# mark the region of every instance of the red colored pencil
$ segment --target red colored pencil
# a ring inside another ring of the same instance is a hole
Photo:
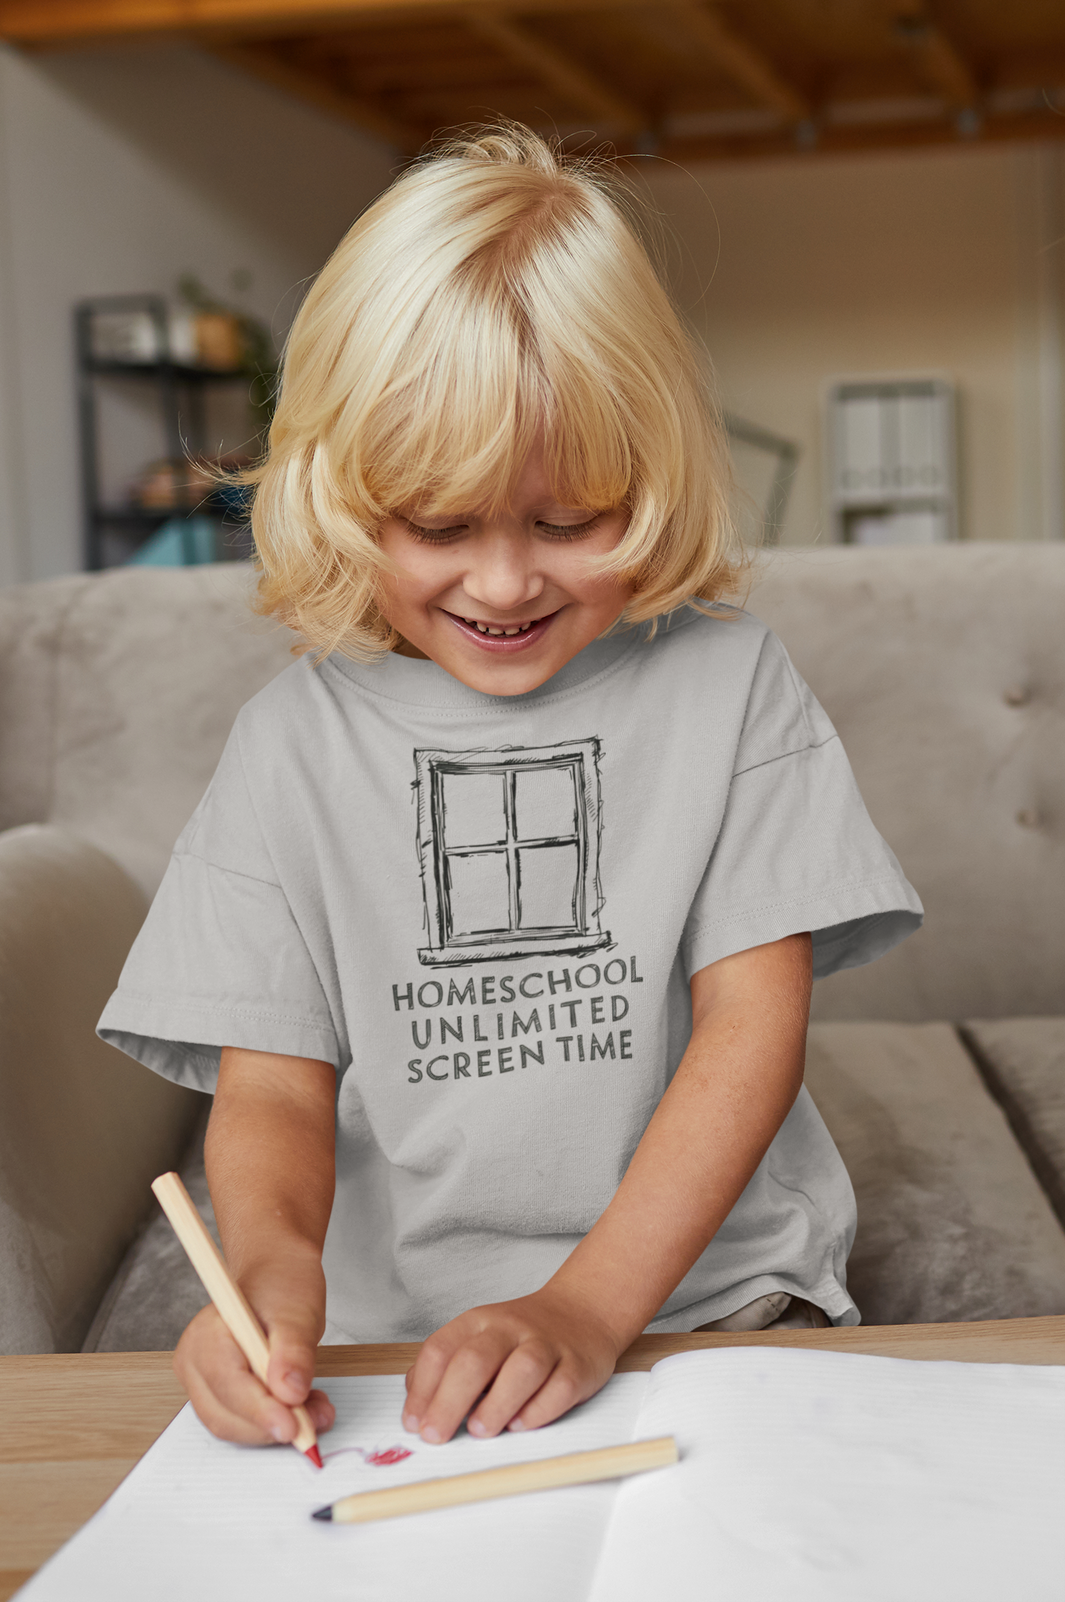
[[[152,1189],[220,1316],[258,1378],[267,1385],[268,1343],[258,1319],[233,1278],[179,1176],[170,1171],[153,1180]],[[316,1430],[304,1406],[295,1406],[293,1410],[300,1428],[292,1444],[318,1468],[323,1466],[317,1443]]]

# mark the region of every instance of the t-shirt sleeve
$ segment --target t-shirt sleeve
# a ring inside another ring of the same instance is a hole
[[[96,1030],[102,1038],[174,1082],[209,1092],[215,1088],[221,1047],[225,1045],[330,1061],[342,1068],[337,1034],[311,953],[274,868],[243,767],[238,732],[234,731],[207,793],[176,846],[164,879]]]
[[[682,948],[688,976],[726,956],[803,931],[812,932],[815,979],[875,960],[921,925],[922,905],[894,855],[869,818],[842,745],[828,717],[794,669],[778,640],[768,635],[756,670],[721,828],[685,925]]]

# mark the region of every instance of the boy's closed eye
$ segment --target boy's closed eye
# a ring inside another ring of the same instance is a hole
[[[426,544],[449,544],[471,531],[471,525],[467,522],[451,523],[439,526],[427,526],[405,516],[399,519],[412,537]],[[557,523],[538,518],[533,525],[534,531],[555,540],[575,540],[587,536],[596,528],[603,513],[597,512],[590,515],[585,515],[582,521],[571,523]]]

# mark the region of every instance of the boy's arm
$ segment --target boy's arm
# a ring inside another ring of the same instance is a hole
[[[811,939],[804,933],[728,957],[698,972],[692,978],[693,1028],[689,1046],[638,1146],[617,1193],[601,1217],[543,1289],[518,1300],[477,1308],[451,1321],[427,1340],[409,1377],[404,1423],[430,1441],[447,1440],[489,1385],[467,1424],[474,1435],[494,1435],[504,1428],[533,1428],[549,1422],[599,1389],[613,1370],[617,1356],[649,1322],[709,1243],[743,1191],[795,1100],[802,1082],[811,985]]]
[[[328,1062],[226,1048],[222,1053],[218,1084],[206,1139],[207,1174],[227,1263],[266,1330],[270,1346],[269,1391],[256,1378],[212,1306],[207,1307],[189,1324],[175,1353],[174,1367],[202,1421],[217,1435],[249,1445],[292,1440],[298,1429],[290,1406],[305,1402],[319,1431],[333,1424],[333,1408],[322,1392],[311,1391],[315,1348],[324,1328],[325,1286],[320,1259],[334,1194],[335,1071]]]

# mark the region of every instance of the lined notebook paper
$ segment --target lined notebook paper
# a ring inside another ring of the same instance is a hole
[[[186,1407],[99,1513],[18,1594],[32,1602],[228,1602],[253,1596],[257,1602],[434,1602],[654,1602],[663,1596],[738,1599],[780,1595],[792,1602],[975,1602],[1063,1602],[1065,1579],[1065,1368],[916,1362],[784,1349],[750,1348],[684,1354],[660,1362],[649,1374],[616,1375],[598,1396],[546,1430],[484,1442],[463,1436],[433,1449],[401,1430],[402,1379],[399,1375],[322,1381],[337,1407],[337,1425],[321,1442],[326,1467],[319,1474],[292,1448],[246,1449],[215,1441]],[[569,1488],[354,1527],[313,1522],[310,1511],[351,1492],[663,1435],[676,1435],[681,1463],[621,1482]]]

